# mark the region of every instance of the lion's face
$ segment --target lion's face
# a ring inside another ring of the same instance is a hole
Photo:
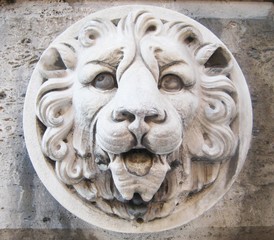
[[[226,75],[229,68],[229,56],[224,49],[215,44],[204,44],[198,32],[190,26],[183,23],[164,23],[147,13],[135,13],[121,20],[116,27],[112,22],[97,20],[84,26],[76,40],[77,64],[65,73],[60,72],[71,84],[66,85],[71,96],[66,102],[62,101],[56,111],[66,107],[73,113],[73,118],[66,122],[66,128],[60,130],[57,140],[50,137],[49,128],[44,138],[44,153],[56,162],[56,173],[62,181],[74,187],[81,196],[90,201],[95,201],[98,207],[110,214],[114,214],[126,219],[142,219],[146,221],[169,215],[177,205],[184,202],[189,193],[197,192],[213,183],[218,175],[220,163],[234,155],[237,142],[231,127],[235,114],[235,104],[232,95],[235,87]],[[40,109],[38,115],[43,123],[43,117]],[[44,100],[38,108],[43,109]],[[40,95],[47,91],[42,89]],[[48,89],[47,84],[43,89]]]
[[[115,184],[124,201],[129,201],[138,194],[146,202],[150,202],[164,181],[166,174],[170,169],[170,163],[176,160],[169,156],[178,151],[184,140],[184,133],[186,128],[196,115],[199,104],[198,86],[199,82],[195,74],[197,65],[194,61],[194,57],[189,54],[186,46],[171,38],[162,36],[153,38],[147,37],[136,43],[137,50],[132,61],[125,66],[123,59],[127,59],[127,49],[135,43],[131,42],[114,43],[111,49],[105,47],[99,43],[89,49],[90,57],[83,59],[78,67],[78,77],[79,83],[74,92],[73,102],[75,103],[75,110],[80,122],[89,123],[94,120],[94,128],[90,129],[90,135],[95,137],[92,143],[102,150],[96,156],[98,160],[106,158],[105,162],[97,162],[105,165],[105,169],[110,170]],[[91,53],[96,52],[96,57]],[[118,71],[123,67],[123,71]]]

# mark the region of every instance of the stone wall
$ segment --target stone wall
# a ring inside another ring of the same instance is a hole
[[[265,2],[208,2],[160,1],[83,1],[79,2],[71,1],[8,1],[0,2],[1,7],[0,12],[0,67],[1,76],[0,85],[0,197],[0,239],[134,239],[167,239],[228,240],[233,239],[250,240],[254,239],[267,240],[273,239],[274,233],[274,81],[274,31],[273,4]],[[173,9],[193,18],[204,25],[217,35],[228,47],[236,58],[245,76],[251,93],[254,115],[253,137],[251,149],[241,174],[225,197],[212,208],[197,219],[181,227],[161,233],[149,234],[122,234],[106,231],[92,226],[75,217],[62,207],[47,191],[37,176],[30,161],[24,142],[22,116],[22,112],[26,90],[32,72],[41,54],[53,39],[73,23],[87,15],[101,9],[124,4],[148,4]]]

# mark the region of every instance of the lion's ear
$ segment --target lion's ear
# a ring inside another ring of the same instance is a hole
[[[77,60],[76,57],[76,51],[72,45],[68,44],[57,44],[57,45],[46,50],[44,54],[41,56],[39,68],[40,72],[42,76],[48,79],[50,78],[63,77],[66,75],[66,70],[69,69],[74,69],[76,65]]]
[[[198,62],[199,63],[204,66],[205,72],[210,75],[225,74],[229,73],[232,67],[231,55],[230,54],[224,47],[219,44],[206,44],[196,50],[195,57]]]

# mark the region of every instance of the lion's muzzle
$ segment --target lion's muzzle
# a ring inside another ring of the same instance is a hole
[[[119,85],[116,93],[112,100],[99,112],[96,127],[96,144],[111,156],[115,156],[114,158],[110,157],[109,169],[111,170],[113,179],[116,187],[125,200],[131,200],[136,192],[140,195],[144,201],[150,201],[159,189],[165,177],[167,172],[170,168],[166,160],[166,156],[178,149],[182,142],[182,135],[183,131],[181,121],[178,113],[167,98],[158,89],[157,82],[143,63],[136,62],[126,70],[119,82]]]
[[[116,93],[112,100],[102,109],[98,116],[96,140],[100,147],[106,151],[116,154],[129,151],[133,149],[145,148],[154,153],[159,154],[167,154],[172,152],[181,145],[183,131],[180,116],[174,107],[167,98],[158,90],[157,82],[144,64],[137,62],[130,67],[123,75],[120,80],[118,88]]]

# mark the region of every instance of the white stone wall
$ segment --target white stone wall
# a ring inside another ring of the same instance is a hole
[[[84,1],[80,3],[73,1],[62,2],[52,1],[2,1],[0,11],[0,77],[0,207],[0,239],[51,239],[200,239],[208,240],[215,239],[269,239],[273,239],[274,233],[274,103],[274,30],[273,3],[217,2],[151,1],[108,1]],[[32,72],[41,54],[53,39],[73,23],[87,15],[101,9],[125,4],[148,4],[173,9],[193,18],[206,26],[213,32],[225,43],[235,56],[244,73],[251,92],[254,115],[253,137],[252,146],[242,172],[230,190],[218,204],[199,218],[179,228],[161,233],[153,234],[141,234],[137,235],[113,233],[96,228],[75,217],[62,207],[47,191],[37,176],[31,164],[25,147],[22,126],[22,112],[26,90]]]

